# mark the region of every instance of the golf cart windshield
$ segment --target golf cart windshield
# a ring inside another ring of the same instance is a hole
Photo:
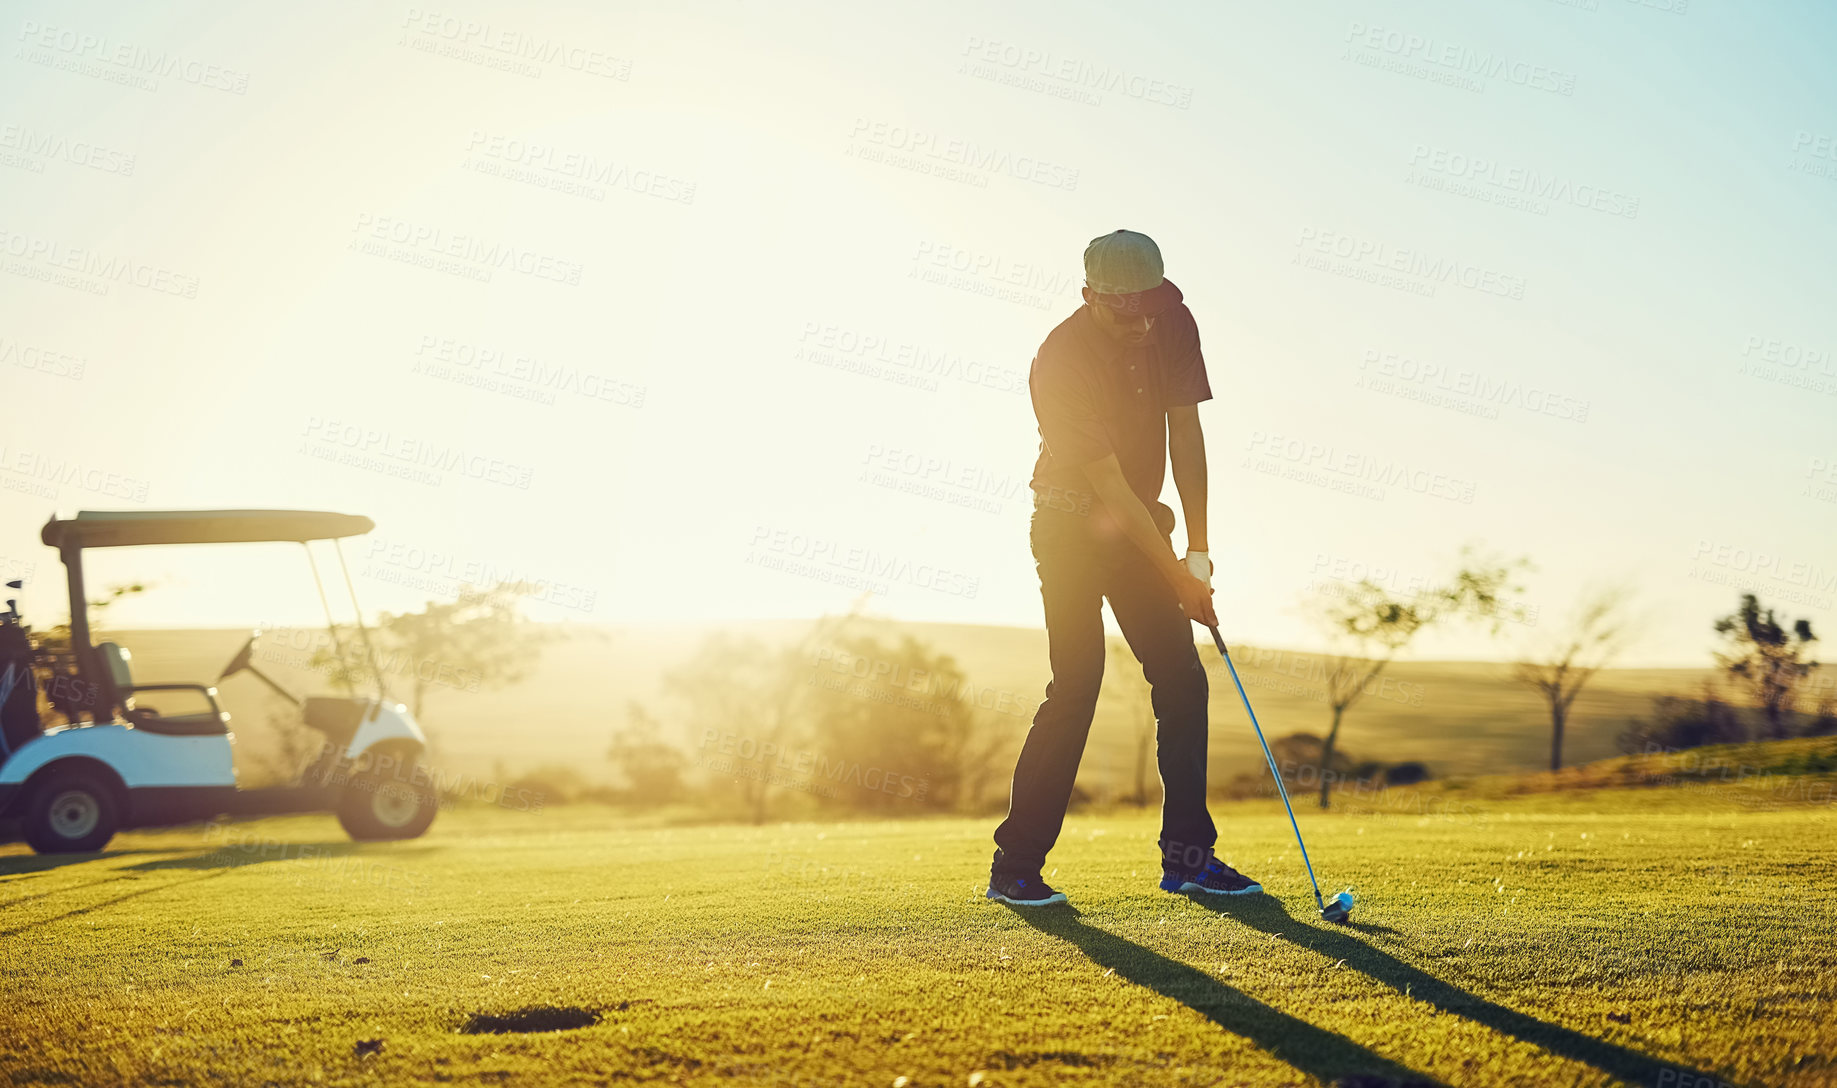
[[[199,511],[81,511],[72,519],[50,519],[40,535],[44,544],[61,549],[145,545],[213,543],[291,542],[341,538],[369,533],[375,526],[369,517],[328,512],[284,510],[203,510]]]

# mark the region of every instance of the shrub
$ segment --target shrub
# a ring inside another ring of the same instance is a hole
[[[1741,743],[1749,738],[1736,709],[1706,688],[1701,699],[1672,695],[1654,696],[1652,713],[1649,719],[1632,721],[1618,739],[1619,750],[1628,754],[1637,754],[1662,749],[1682,749],[1722,744]]]
[[[1416,784],[1430,779],[1432,775],[1427,765],[1419,761],[1407,761],[1390,766],[1384,773],[1384,779],[1387,785],[1395,786]]]
[[[572,768],[564,765],[542,765],[522,774],[505,784],[505,791],[514,795],[539,798],[546,804],[568,803],[579,799],[589,784],[585,777]],[[515,791],[526,791],[520,795]]]

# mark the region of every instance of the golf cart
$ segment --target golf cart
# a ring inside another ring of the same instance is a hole
[[[83,551],[103,547],[216,543],[299,542],[307,554],[335,646],[344,654],[309,541],[332,540],[348,588],[352,583],[337,539],[369,533],[375,525],[368,517],[315,511],[233,510],[225,511],[80,511],[74,518],[49,520],[41,532],[42,543],[57,549],[67,572],[71,619],[67,648],[40,638],[36,647],[13,599],[0,616],[0,818],[21,821],[25,840],[39,853],[98,852],[121,827],[178,825],[216,817],[334,811],[348,834],[357,841],[413,838],[425,832],[437,811],[437,794],[415,763],[426,747],[425,736],[405,707],[389,698],[359,609],[357,625],[379,691],[361,696],[347,683],[348,697],[296,697],[253,665],[257,630],[217,679],[247,671],[299,707],[306,725],[327,738],[320,755],[292,786],[239,790],[232,765],[232,735],[213,684],[136,682],[129,650],[109,640],[92,646],[83,573]],[[145,703],[146,696],[192,702],[198,708],[169,714]],[[46,724],[40,709],[40,681],[44,695],[62,721]]]

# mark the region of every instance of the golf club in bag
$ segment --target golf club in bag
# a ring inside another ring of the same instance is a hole
[[[1226,664],[1255,731],[1296,836],[1322,919],[1337,923],[1345,923],[1355,902],[1350,890],[1339,892],[1330,902],[1323,899],[1316,879],[1279,769],[1264,736],[1222,637],[1216,626],[1208,625],[1215,644]],[[1176,519],[1170,506],[1157,501],[1150,505],[1150,512],[1157,528],[1170,542]]]

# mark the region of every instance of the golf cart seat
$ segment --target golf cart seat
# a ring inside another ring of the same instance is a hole
[[[120,706],[124,717],[134,728],[164,735],[187,736],[207,736],[227,734],[228,715],[222,712],[216,701],[214,688],[194,683],[170,683],[135,685],[130,669],[131,653],[114,642],[102,642],[95,647],[114,689],[114,699]],[[207,711],[181,715],[162,715],[156,709],[136,707],[136,693],[149,691],[194,691],[202,694],[209,707]]]

